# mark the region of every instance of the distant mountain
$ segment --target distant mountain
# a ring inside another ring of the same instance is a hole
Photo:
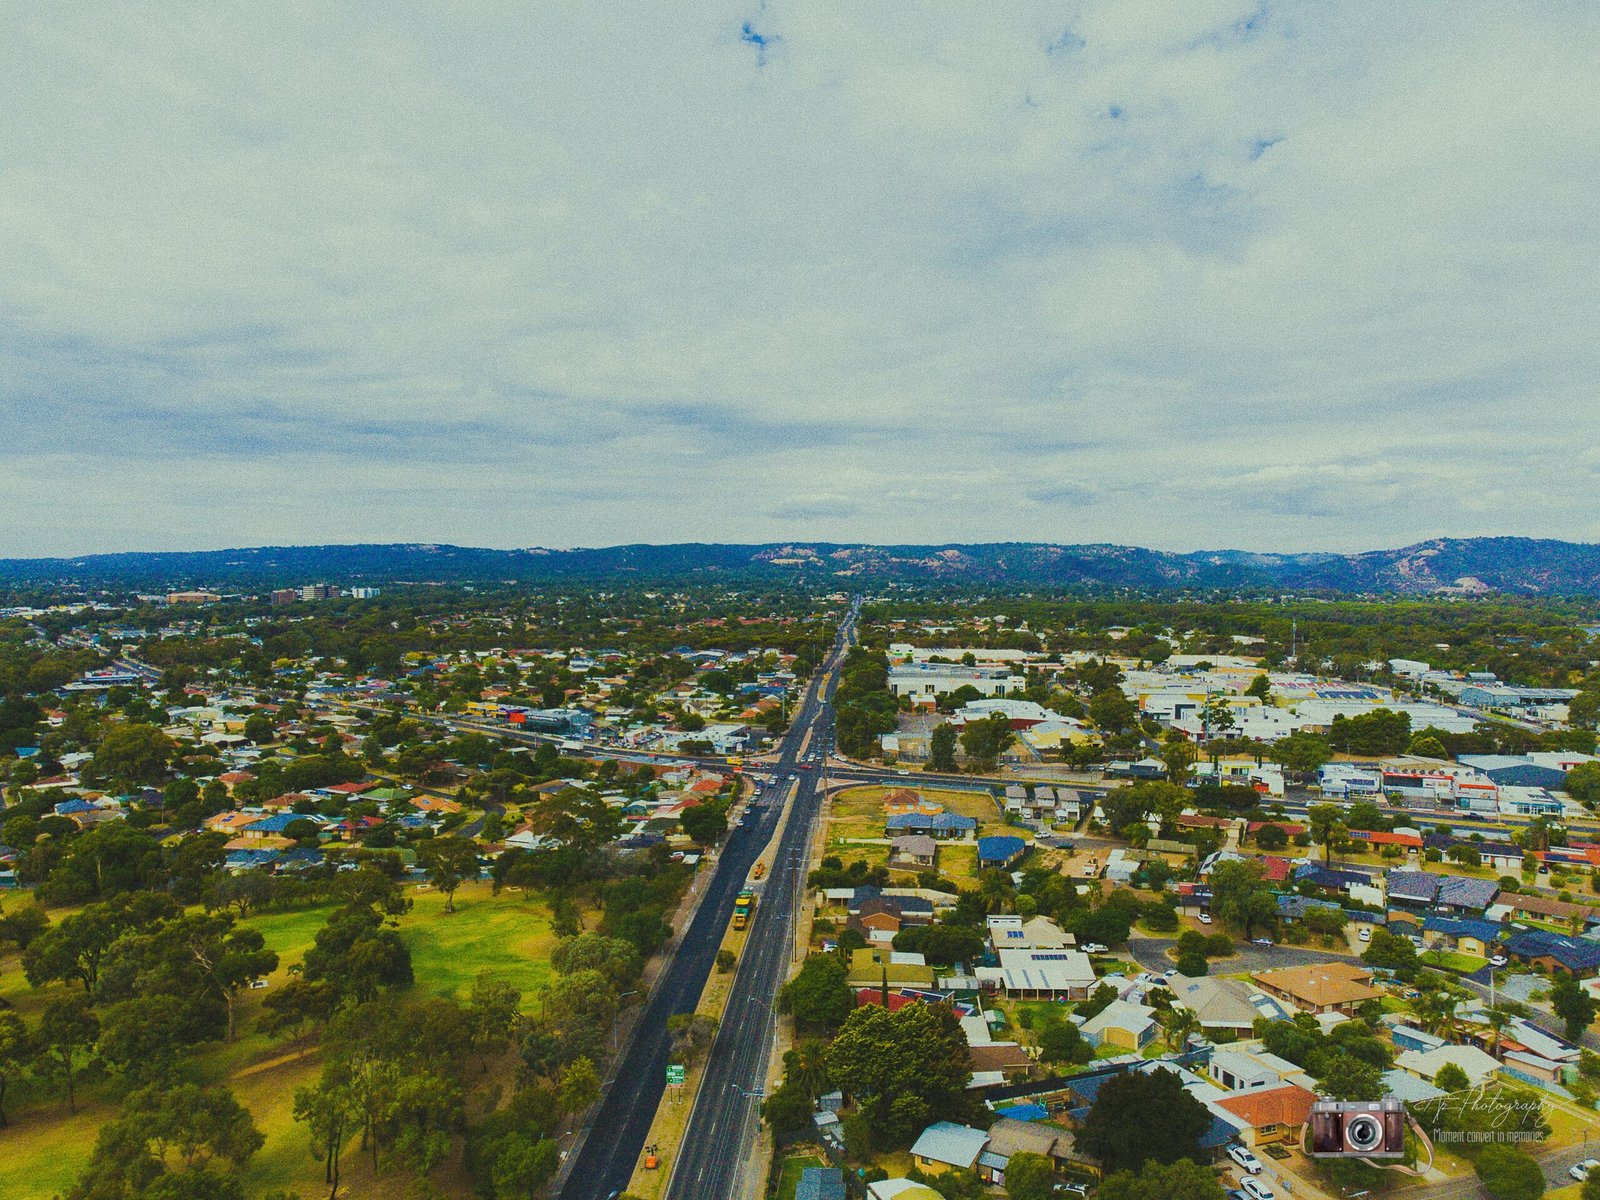
[[[1271,554],[1232,550],[1173,553],[1128,546],[1011,543],[886,546],[829,543],[624,545],[602,548],[500,550],[430,544],[265,547],[203,552],[106,554],[67,559],[0,559],[0,583],[53,581],[162,588],[188,586],[235,588],[314,582],[540,582],[565,579],[746,578],[754,580],[942,581],[1053,587],[1116,587],[1155,590],[1235,588],[1355,593],[1460,594],[1600,594],[1600,546],[1551,540],[1497,537],[1432,540],[1399,549],[1344,555],[1323,553]]]

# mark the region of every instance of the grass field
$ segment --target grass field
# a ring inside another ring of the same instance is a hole
[[[1471,973],[1481,969],[1487,964],[1487,960],[1481,957],[1440,950],[1430,950],[1418,954],[1418,961],[1428,965],[1442,967],[1464,973]]]
[[[785,1158],[781,1166],[778,1184],[777,1195],[778,1200],[794,1200],[798,1184],[802,1173],[806,1168],[827,1166],[827,1162],[819,1153],[812,1151],[792,1154]]]
[[[826,829],[824,855],[837,855],[846,863],[861,859],[874,866],[887,864],[889,851],[886,843],[884,797],[903,788],[861,787],[841,791],[832,800]],[[908,786],[926,801],[943,806],[944,811],[978,819],[980,836],[1023,832],[1006,824],[994,799],[986,794]],[[936,863],[939,874],[957,883],[976,884],[976,846],[969,842],[940,842]],[[854,839],[869,839],[876,844],[857,844]],[[907,878],[916,873],[905,871]]]
[[[244,992],[238,1004],[238,1037],[233,1043],[208,1045],[197,1057],[196,1070],[202,1082],[227,1084],[248,1109],[267,1140],[246,1171],[247,1194],[254,1198],[274,1189],[291,1188],[309,1196],[325,1191],[318,1163],[310,1158],[305,1132],[293,1120],[293,1091],[315,1079],[321,1065],[315,1047],[275,1041],[253,1031],[260,1004],[302,959],[331,909],[321,907],[294,912],[253,915],[242,923],[259,930],[281,961],[266,990]],[[465,885],[455,896],[455,913],[445,914],[442,894],[408,889],[414,906],[398,923],[411,952],[418,990],[463,997],[484,970],[522,989],[525,1012],[535,1007],[537,990],[550,979],[549,955],[555,944],[547,908],[528,892],[493,895],[488,883]],[[63,1097],[40,1089],[14,1088],[8,1110],[13,1122],[0,1135],[0,1194],[10,1200],[46,1200],[67,1188],[90,1155],[99,1125],[116,1115],[117,1103],[110,1085],[103,1081],[80,1086],[78,1115],[69,1116]],[[35,990],[26,983],[15,954],[0,960],[0,995],[32,1024],[48,1000],[68,990],[59,984]],[[347,1195],[354,1198],[406,1195],[392,1178],[372,1179],[352,1160]]]

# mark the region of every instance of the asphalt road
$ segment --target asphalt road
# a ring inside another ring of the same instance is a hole
[[[1222,971],[1231,974],[1247,971],[1251,972],[1339,961],[1352,962],[1351,956],[1284,945],[1261,947],[1235,940],[1236,956],[1213,964]],[[1128,938],[1127,955],[1142,968],[1160,975],[1174,965],[1163,952],[1174,943],[1175,938],[1135,937]]]
[[[788,803],[793,810],[758,904],[724,1017],[712,1049],[678,1162],[664,1164],[674,1174],[668,1196],[712,1200],[731,1196],[755,1129],[773,1028],[775,995],[787,974],[799,878],[820,798],[813,771],[794,771],[807,733],[831,740],[831,697],[843,648],[853,634],[854,612],[841,629],[836,651],[805,700],[768,771],[776,778],[799,775]],[[751,825],[733,828],[709,877],[700,881],[708,892],[640,1017],[561,1191],[562,1200],[603,1200],[625,1188],[641,1155],[652,1119],[664,1092],[670,1045],[666,1024],[671,1015],[694,1011],[732,914],[733,901],[779,822],[781,806],[769,802],[751,810]]]

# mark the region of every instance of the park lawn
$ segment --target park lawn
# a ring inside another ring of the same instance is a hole
[[[464,884],[455,895],[455,913],[444,913],[445,896],[435,891],[408,891],[414,902],[412,910],[400,919],[400,930],[410,949],[418,988],[464,1000],[478,975],[485,971],[523,991],[523,1011],[532,1011],[535,993],[551,979],[550,955],[556,944],[549,913],[533,893],[493,895],[489,882]]]
[[[778,1200],[794,1200],[799,1180],[804,1170],[810,1167],[822,1167],[828,1165],[825,1159],[818,1153],[812,1151],[793,1154],[784,1159],[781,1168],[777,1192]]]

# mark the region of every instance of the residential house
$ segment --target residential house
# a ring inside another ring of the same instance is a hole
[[[1047,1158],[1059,1169],[1067,1162],[1061,1150],[1063,1142],[1071,1144],[1071,1135],[1053,1126],[999,1116],[988,1129],[989,1142],[978,1158],[977,1173],[980,1179],[995,1186],[1004,1186],[1006,1170],[1012,1157],[1021,1153],[1031,1153]]]
[[[1316,1015],[1333,1011],[1352,1017],[1361,1003],[1382,998],[1382,993],[1371,985],[1371,972],[1354,964],[1336,962],[1281,969],[1255,973],[1252,977],[1264,992],[1298,1009]]]
[[[1294,1063],[1266,1051],[1259,1042],[1246,1042],[1218,1047],[1214,1050],[1205,1071],[1212,1080],[1231,1091],[1252,1091],[1278,1088],[1286,1084],[1314,1087],[1312,1077]]]
[[[836,1167],[807,1167],[803,1169],[794,1194],[794,1200],[846,1200],[846,1194],[843,1171]]]
[[[1542,930],[1525,930],[1514,933],[1506,940],[1505,949],[1509,956],[1527,966],[1545,969],[1553,975],[1567,975],[1576,979],[1590,978],[1600,972],[1600,944],[1583,938],[1559,935]]]
[[[1202,1029],[1209,1034],[1249,1035],[1256,1019],[1285,1020],[1291,1015],[1280,1003],[1245,981],[1217,976],[1187,977],[1179,975],[1168,981],[1175,1002],[1194,1013]]]
[[[1431,915],[1424,917],[1422,924],[1424,943],[1428,948],[1441,948],[1479,957],[1488,957],[1502,932],[1502,927],[1493,922],[1479,919]]]
[[[1243,1122],[1239,1140],[1252,1151],[1263,1146],[1292,1140],[1307,1122],[1311,1107],[1318,1097],[1314,1092],[1296,1084],[1286,1084],[1281,1086],[1242,1092],[1213,1101],[1214,1105]]]
[[[954,1169],[973,1170],[990,1137],[985,1131],[948,1121],[938,1121],[925,1128],[911,1148],[911,1156],[916,1166],[925,1172],[938,1173]]]
[[[1080,1032],[1094,1046],[1108,1045],[1131,1052],[1139,1052],[1157,1036],[1154,1008],[1124,1000],[1116,1000],[1081,1026]]]
[[[898,1177],[867,1184],[867,1200],[943,1200],[940,1193],[924,1184],[917,1183],[903,1177]]]
[[[910,987],[925,989],[932,987],[935,981],[935,973],[926,963],[922,955],[869,946],[852,952],[848,982],[853,987],[868,987],[881,984],[886,978],[890,986]]]
[[[1017,914],[998,914],[987,917],[987,934],[992,947],[997,952],[1008,949],[1047,950],[1059,950],[1076,946],[1074,935],[1064,932],[1051,918],[1040,916],[1025,919]]]
[[[997,952],[998,967],[976,967],[976,976],[984,985],[998,988],[1011,997],[1029,999],[1086,999],[1096,982],[1092,964],[1087,955],[1074,949],[1046,950],[1024,949],[1004,949]]]
[[[1428,1050],[1406,1050],[1396,1058],[1396,1067],[1432,1083],[1444,1065],[1452,1064],[1464,1071],[1471,1086],[1477,1087],[1495,1073],[1500,1065],[1493,1057],[1474,1046],[1447,1044]]]
[[[935,869],[938,844],[931,836],[920,834],[909,834],[891,838],[889,863],[890,867],[903,867],[919,869]]]
[[[1008,835],[978,837],[977,844],[978,865],[980,869],[1008,869],[1026,853],[1028,845],[1024,838]]]

